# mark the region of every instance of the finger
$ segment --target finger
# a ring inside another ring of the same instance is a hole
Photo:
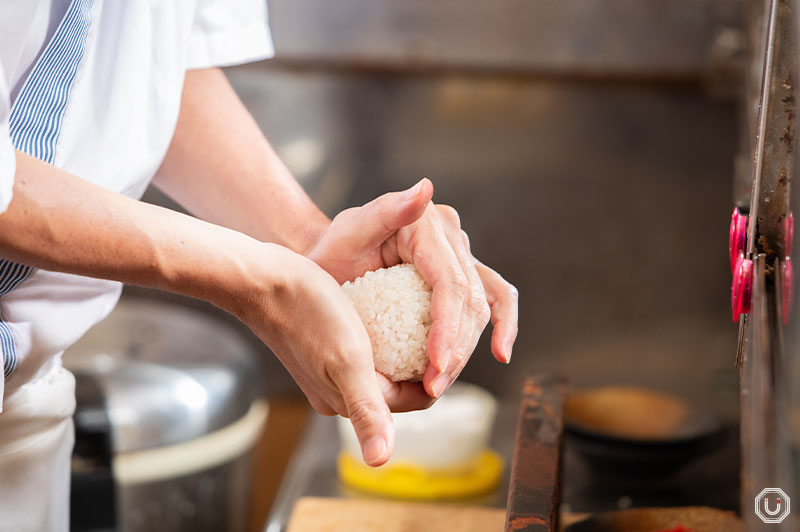
[[[465,312],[462,316],[462,320],[460,332],[460,345],[454,350],[455,355],[450,360],[448,369],[442,373],[438,373],[431,368],[427,368],[423,380],[430,385],[425,389],[430,389],[433,397],[440,398],[445,392],[456,380],[466,365],[478,342],[488,320],[483,316],[478,317],[477,327],[475,321]]]
[[[426,373],[424,381],[426,388],[433,397],[440,397],[455,379],[456,375],[463,369],[473,352],[482,332],[489,321],[490,312],[482,282],[475,268],[474,259],[470,253],[468,236],[458,227],[457,214],[451,208],[447,207],[452,213],[444,216],[443,229],[463,271],[468,281],[467,295],[464,301],[459,328],[451,358],[448,362],[448,369],[435,375],[432,371]]]
[[[415,226],[408,245],[401,245],[400,249],[404,250],[403,260],[414,264],[422,277],[432,289],[432,293],[430,310],[432,322],[427,344],[430,365],[440,372],[445,371],[457,338],[463,305],[468,286],[468,281],[449,242],[440,226],[434,223],[434,214],[422,219],[420,224]],[[432,203],[429,208],[434,209]]]
[[[493,354],[498,361],[505,363],[509,363],[518,330],[518,293],[517,289],[496,272],[476,260],[476,269],[483,282],[491,312],[491,320],[494,328],[492,336],[491,348]]]
[[[448,366],[444,371],[440,371],[429,364],[424,373],[423,380],[426,392],[433,398],[439,399],[453,383],[457,375],[466,364],[465,347],[460,345],[453,350],[453,354],[448,361]],[[462,315],[462,319],[461,330],[470,330],[470,325],[463,323],[467,319],[466,315]]]
[[[406,191],[388,193],[381,196],[359,208],[350,209],[341,213],[337,218],[336,222],[338,227],[345,228],[351,238],[343,239],[341,245],[350,246],[349,252],[361,252],[365,249],[373,249],[382,244],[394,234],[397,230],[414,222],[422,216],[433,195],[433,186],[429,179],[425,178]]]
[[[457,359],[453,361],[452,368],[442,374],[434,373],[435,376],[434,381],[444,382],[444,384],[435,384],[437,388],[441,386],[441,391],[437,390],[439,394],[436,398],[437,400],[453,385],[460,375],[466,365],[466,360],[462,362]],[[477,345],[479,334],[474,341]],[[426,373],[425,377],[428,377],[426,369]]]
[[[378,372],[378,383],[387,404],[392,412],[404,412],[428,409],[436,400],[428,395],[420,382],[393,382]]]
[[[363,459],[368,466],[379,466],[386,462],[391,455],[394,443],[394,432],[391,414],[379,387],[374,368],[367,364],[356,366],[341,364],[329,372],[331,380],[338,386],[347,409],[347,414],[353,426],[361,446]]]

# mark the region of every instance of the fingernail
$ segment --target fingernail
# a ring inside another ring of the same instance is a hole
[[[448,367],[451,356],[452,349],[448,347],[440,358],[437,369],[440,373],[446,371]]]
[[[415,186],[405,192],[403,198],[404,200],[409,201],[413,200],[421,191],[422,185],[423,180],[420,180]]]
[[[432,389],[435,397],[438,398],[443,394],[449,385],[450,378],[448,374],[442,374],[436,377],[432,385]]]
[[[387,445],[385,440],[379,436],[374,436],[365,442],[362,447],[362,454],[364,459],[367,464],[372,464],[380,462],[384,457],[387,451]]]

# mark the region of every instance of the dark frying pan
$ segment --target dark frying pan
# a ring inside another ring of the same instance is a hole
[[[728,434],[721,420],[711,413],[697,409],[688,409],[685,418],[665,433],[650,437],[621,435],[598,425],[588,425],[574,419],[567,415],[565,421],[568,445],[584,458],[589,466],[598,473],[642,477],[662,476],[674,473],[689,463],[719,447],[725,440]],[[624,415],[626,409],[620,408],[620,415]],[[654,411],[652,416],[658,416],[660,412]]]

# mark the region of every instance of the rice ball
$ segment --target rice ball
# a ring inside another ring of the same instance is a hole
[[[370,272],[352,282],[345,282],[341,287],[352,301],[370,337],[376,370],[383,374],[393,381],[420,381],[427,366],[428,360],[426,345],[432,322],[430,315],[431,289],[412,264],[401,264],[392,267]]]

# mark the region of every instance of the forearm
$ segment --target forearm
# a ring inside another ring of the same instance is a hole
[[[277,243],[300,253],[307,252],[330,221],[313,203],[280,160],[219,69],[188,71],[185,81],[179,118],[169,150],[153,182],[195,215],[205,220],[240,231],[261,241]]]
[[[264,284],[269,264],[255,266],[252,259],[253,249],[268,251],[278,246],[265,246],[244,235],[165,209],[140,202],[103,189],[17,151],[17,167],[13,198],[6,212],[0,215],[0,253],[4,257],[45,269],[114,280],[166,290],[207,300],[234,313],[238,313],[237,303],[251,298],[246,294],[258,284]]]

